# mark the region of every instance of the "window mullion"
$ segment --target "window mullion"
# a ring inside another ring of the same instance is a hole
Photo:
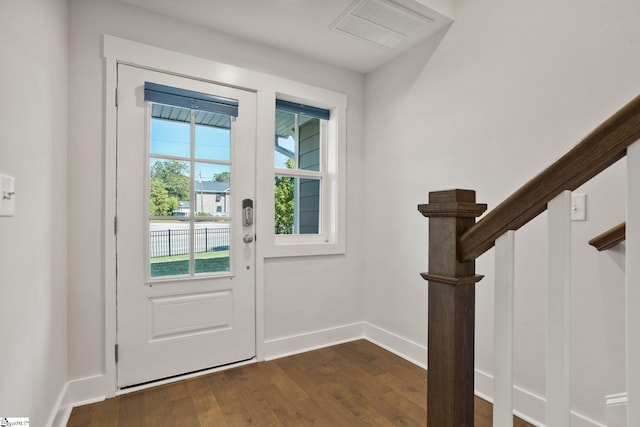
[[[327,130],[327,121],[320,121],[319,133],[320,162],[320,166],[319,170],[321,175],[320,187],[319,214],[320,212],[319,225],[319,232],[325,236],[325,241],[328,241],[328,229],[329,207],[332,204],[328,202],[329,193],[329,180],[327,179],[328,157]]]
[[[197,197],[195,190],[195,163],[194,159],[195,153],[195,111],[191,109],[190,114],[190,193],[190,198],[193,197],[193,200],[190,204],[190,210],[191,216],[189,220],[189,234],[190,243],[189,258],[189,273],[192,277],[195,273],[195,221]]]
[[[299,198],[300,192],[300,179],[295,179],[294,182],[294,234],[299,234],[299,228],[300,220],[299,216],[300,212],[300,202]],[[300,170],[300,144],[299,119],[299,115],[295,113],[294,117],[295,149],[295,161],[294,170]]]

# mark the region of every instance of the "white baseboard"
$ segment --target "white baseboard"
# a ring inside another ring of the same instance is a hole
[[[352,341],[364,338],[363,322],[355,323],[301,334],[270,340],[266,340],[264,344],[264,354],[267,361],[334,345]]]
[[[407,339],[396,334],[366,322],[364,324],[364,337],[371,342],[409,361],[425,369],[427,368],[427,350],[426,346],[420,344]]]
[[[545,426],[544,422],[545,416],[546,399],[522,388],[514,385],[513,398],[514,414],[531,424],[541,427]],[[475,369],[475,391],[476,395],[492,403],[493,387],[493,376],[480,370]],[[607,427],[606,425],[592,419],[572,410],[571,413],[571,427]]]
[[[620,393],[606,396],[606,409],[607,427],[627,427],[627,393]]]
[[[66,397],[68,393],[69,382],[65,382],[59,394],[51,414],[47,423],[47,427],[62,427],[66,426],[71,410],[65,403]]]
[[[360,339],[365,339],[391,352],[416,365],[426,369],[427,350],[425,346],[366,322],[359,322],[351,324],[265,341],[264,346],[266,360],[271,360]],[[48,424],[49,427],[65,427],[73,407],[105,400],[106,381],[105,374],[66,382],[62,390]],[[544,427],[545,409],[545,398],[514,385],[513,403],[515,415],[536,426]],[[475,369],[475,394],[489,402],[493,402],[493,379],[491,374]],[[626,410],[626,394],[607,396],[607,415],[609,427],[626,427],[626,424],[612,424],[612,420]],[[605,427],[607,426],[573,411],[572,412],[572,427]]]
[[[542,427],[545,424],[541,421],[545,416],[545,400],[539,396],[517,386],[514,386],[513,398],[514,414],[531,424]],[[493,376],[478,369],[475,369],[475,394],[479,397],[489,402],[493,403]]]
[[[97,402],[105,399],[105,375],[99,375],[91,377],[68,381],[64,385],[57,400],[56,405],[47,425],[50,427],[65,427],[67,423],[72,410],[74,407]]]
[[[105,375],[98,375],[74,380],[69,382],[69,403],[75,407],[105,400],[106,380]]]
[[[366,322],[360,322],[347,325],[265,341],[264,345],[265,353],[265,360],[271,360],[330,346],[359,339],[365,339],[413,363],[426,369],[426,358],[427,352],[426,347],[393,333]]]

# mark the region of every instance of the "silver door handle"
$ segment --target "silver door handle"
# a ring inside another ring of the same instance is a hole
[[[245,243],[250,243],[254,241],[254,236],[251,234],[245,234],[243,237],[244,244]]]

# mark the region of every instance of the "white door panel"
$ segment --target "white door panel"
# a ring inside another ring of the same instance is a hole
[[[118,387],[124,387],[252,358],[255,354],[255,315],[254,242],[243,242],[243,235],[255,235],[254,225],[242,225],[242,199],[254,199],[255,130],[256,116],[255,93],[124,65],[118,65],[117,240],[117,297]],[[149,82],[238,100],[238,117],[231,120],[216,116],[216,121],[204,117],[201,111],[186,112],[169,106],[163,111],[144,100],[144,82]],[[187,185],[178,206],[168,178],[158,178],[162,170],[176,164],[182,168],[178,176],[180,185]],[[229,136],[228,156],[216,146],[216,131]]]

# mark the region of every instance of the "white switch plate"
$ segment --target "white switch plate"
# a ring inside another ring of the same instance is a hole
[[[572,221],[586,221],[586,194],[572,194],[571,215]]]
[[[0,217],[14,216],[15,210],[15,178],[10,176],[0,175]]]

